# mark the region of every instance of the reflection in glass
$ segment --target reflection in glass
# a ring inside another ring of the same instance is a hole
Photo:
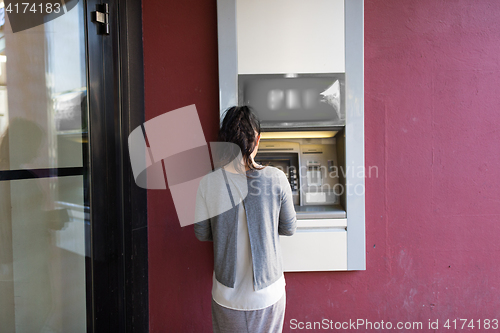
[[[5,25],[0,28],[0,137],[5,135],[10,119],[23,118],[35,122],[45,134],[43,140],[35,143],[36,137],[27,136],[22,140],[10,140],[10,154],[25,149],[27,145],[40,144],[40,150],[35,159],[28,164],[20,166],[2,166],[0,170],[31,169],[66,167],[82,167],[82,142],[86,137],[85,113],[86,88],[84,32],[82,4],[78,4],[73,10],[43,25],[12,34],[7,15]],[[0,8],[5,5],[0,1]],[[12,130],[9,135],[15,135]]]
[[[74,8],[58,18],[39,26],[12,34],[8,17],[0,28],[0,173],[11,175],[11,180],[0,180],[0,333],[63,332],[86,332],[86,303],[85,258],[89,251],[89,242],[86,238],[89,227],[89,208],[85,206],[83,175],[59,177],[38,178],[39,169],[52,169],[83,166],[83,146],[87,139],[86,68],[83,4],[80,0]],[[16,173],[11,170],[25,169],[24,173]],[[0,0],[0,9],[5,4]]]
[[[43,178],[0,182],[0,255],[0,322],[1,332],[85,332],[85,228],[89,226],[85,222],[85,212],[83,204],[83,196],[78,197],[73,194],[72,201],[81,201],[74,204],[64,201],[55,201],[49,206],[42,186]],[[61,178],[61,194],[72,192],[68,187],[83,186],[83,176]]]

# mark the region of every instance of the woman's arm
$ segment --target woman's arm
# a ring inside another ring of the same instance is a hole
[[[196,198],[195,215],[195,222],[194,226],[195,236],[201,241],[213,241],[210,219],[209,217],[205,199],[203,196],[201,188],[202,188],[201,181],[198,189]]]
[[[201,241],[213,241],[213,239],[211,229],[210,220],[206,220],[198,223],[195,223],[194,226],[195,236]]]
[[[281,204],[279,216],[278,234],[281,235],[290,236],[294,234],[296,230],[296,214],[295,209],[293,204],[293,200],[291,188],[289,183],[284,172],[280,171],[279,176],[281,188]]]

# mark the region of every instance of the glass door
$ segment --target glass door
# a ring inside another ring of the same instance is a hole
[[[44,24],[13,33],[8,15],[9,1],[0,0],[0,333],[23,332],[148,332],[147,200],[146,191],[135,185],[128,154],[128,134],[144,122],[144,81],[143,76],[141,2],[134,0],[110,0],[105,4],[97,0],[69,0],[61,2],[62,12],[56,17],[47,17]],[[10,10],[16,7],[10,2]],[[102,21],[108,25],[104,30]]]
[[[65,14],[36,27],[13,33],[3,0],[0,0],[0,11],[5,19],[0,29],[0,329],[1,333],[42,332],[87,332],[90,278],[90,257],[91,241],[88,170],[88,131],[87,74],[85,1],[68,3]]]

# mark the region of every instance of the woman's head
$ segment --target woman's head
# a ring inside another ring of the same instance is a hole
[[[234,143],[240,147],[245,166],[251,169],[257,169],[253,163],[253,158],[257,152],[258,145],[260,137],[260,121],[248,106],[234,106],[229,108],[224,113],[224,117],[219,132],[219,141]]]
[[[30,120],[23,118],[14,118],[9,121],[9,125],[8,127],[0,138],[0,168],[20,168],[22,164],[29,163],[37,157],[41,144],[43,138],[45,134],[41,127],[36,123]],[[18,149],[8,149],[13,146],[20,148]]]

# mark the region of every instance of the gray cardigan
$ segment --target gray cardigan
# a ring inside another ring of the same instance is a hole
[[[202,241],[213,241],[214,253],[214,268],[216,279],[225,286],[234,288],[236,269],[236,245],[238,221],[238,209],[240,204],[244,204],[247,220],[253,265],[254,279],[254,289],[259,290],[272,284],[281,276],[283,269],[281,249],[278,235],[293,235],[296,229],[296,213],[294,208],[291,189],[284,172],[274,167],[267,166],[261,170],[250,170],[246,172],[246,176],[233,174],[219,169],[204,177],[200,182],[198,189],[195,215],[198,222],[194,224],[195,236]],[[237,200],[244,197],[244,201]]]

